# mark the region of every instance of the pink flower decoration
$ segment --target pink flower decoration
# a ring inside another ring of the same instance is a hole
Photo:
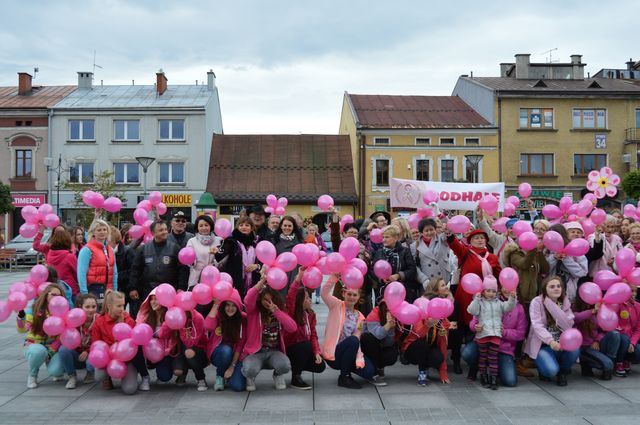
[[[588,174],[588,180],[586,185],[587,189],[593,192],[598,199],[602,199],[606,196],[611,197],[615,197],[617,193],[617,185],[620,184],[620,177],[613,173],[612,169],[608,167],[603,167],[599,170],[601,171],[593,170]]]

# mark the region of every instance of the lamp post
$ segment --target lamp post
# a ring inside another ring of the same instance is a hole
[[[66,160],[67,168],[62,166],[62,156],[60,153],[57,166],[53,168],[53,158],[49,157],[44,157],[44,163],[47,169],[47,172],[53,172],[57,175],[56,188],[56,213],[60,218],[60,203],[59,199],[60,193],[60,182],[62,174],[71,171],[75,166],[75,160],[71,159]]]
[[[147,174],[148,168],[155,160],[155,158],[149,157],[136,157],[137,162],[142,166],[144,175],[143,186],[143,196],[146,197],[147,191]]]
[[[477,183],[478,175],[478,166],[480,162],[483,158],[483,155],[466,155],[466,161],[471,165],[472,171],[472,183]],[[477,222],[476,211],[474,208],[473,213],[473,221],[475,225]]]

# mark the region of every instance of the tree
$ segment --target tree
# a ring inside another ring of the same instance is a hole
[[[640,170],[636,170],[630,172],[626,174],[622,180],[621,185],[622,188],[628,197],[637,199],[640,198]]]
[[[98,174],[94,175],[94,182],[85,184],[72,183],[68,181],[63,184],[64,189],[71,190],[74,194],[74,205],[78,207],[84,207],[82,214],[81,224],[87,229],[95,217],[95,211],[86,206],[82,200],[82,196],[85,191],[91,190],[99,193],[103,195],[105,199],[109,197],[116,197],[125,202],[124,193],[120,190],[115,181],[113,172],[109,171],[105,171]],[[119,226],[120,217],[119,213],[112,214],[103,211],[102,219],[106,213],[106,220],[115,226]]]
[[[11,194],[10,187],[4,184],[0,180],[0,215],[2,215],[10,213],[14,210],[13,201]]]

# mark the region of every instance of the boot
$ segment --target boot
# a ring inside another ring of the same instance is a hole
[[[567,381],[566,374],[562,372],[559,372],[556,378],[556,381],[557,385],[562,387],[567,386]]]
[[[516,371],[518,376],[525,377],[533,377],[534,373],[521,362],[517,362],[516,365]]]
[[[490,385],[488,374],[484,373],[480,375],[480,381],[483,388],[488,388]]]
[[[476,381],[477,379],[478,368],[473,366],[469,368],[469,373],[468,371],[467,379],[471,380],[472,381]]]
[[[603,370],[601,377],[601,380],[606,381],[608,381],[612,379],[612,370],[605,370],[607,369]]]
[[[498,388],[497,376],[496,375],[492,375],[488,378],[490,378],[490,389],[493,390],[497,390]]]

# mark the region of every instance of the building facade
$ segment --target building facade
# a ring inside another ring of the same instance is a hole
[[[454,96],[400,96],[360,95],[345,93],[343,101],[339,133],[349,135],[359,203],[358,215],[365,218],[377,211],[389,211],[390,179],[397,178],[430,181],[465,182],[487,182],[498,181],[497,165],[498,161],[497,131],[494,125],[481,116],[462,100]],[[396,214],[404,215],[410,212],[398,210]]]

